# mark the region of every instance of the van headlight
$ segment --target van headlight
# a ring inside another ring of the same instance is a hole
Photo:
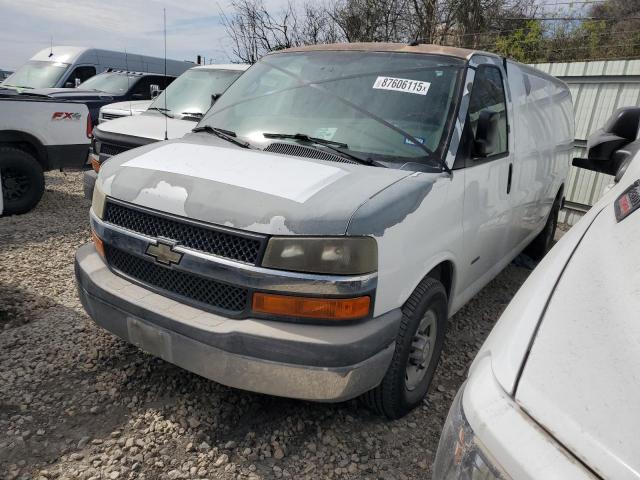
[[[106,203],[106,196],[100,187],[100,182],[96,180],[93,192],[92,203],[92,209],[94,213],[98,218],[103,219],[104,212]]]
[[[377,271],[377,241],[371,237],[327,237],[323,238],[311,237],[274,237],[269,240],[262,263],[263,267],[292,271],[336,275],[351,275],[371,273]]]
[[[458,392],[449,411],[440,439],[436,459],[434,465],[434,478],[440,480],[474,480],[478,479],[487,480],[505,480],[509,478],[496,464],[486,450],[480,443],[466,419],[462,407],[463,385]]]

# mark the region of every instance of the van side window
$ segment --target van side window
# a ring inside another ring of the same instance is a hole
[[[96,74],[96,69],[92,66],[78,66],[73,72],[70,76],[68,81],[75,82],[76,77],[80,82],[81,83],[88,79],[92,77]]]
[[[504,88],[501,72],[498,68],[490,66],[481,66],[476,73],[470,100],[469,109],[469,125],[474,138],[476,134],[478,122],[481,112],[488,111],[497,114],[497,135],[495,147],[491,156],[500,155],[508,152],[508,148],[507,142],[508,138],[506,102]]]

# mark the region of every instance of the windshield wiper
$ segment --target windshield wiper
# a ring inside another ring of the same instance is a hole
[[[217,136],[227,141],[235,144],[244,148],[250,148],[250,144],[235,137],[237,137],[235,132],[207,125],[203,125],[192,129],[192,132],[206,132]]]
[[[196,117],[200,118],[203,117],[203,113],[199,112],[182,112],[181,115],[187,116]]]
[[[362,164],[374,166],[385,166],[380,163],[375,161],[368,157],[364,157],[355,154],[348,150],[348,146],[346,143],[323,139],[316,137],[312,137],[306,134],[300,133],[292,134],[270,133],[263,133],[264,138],[285,139],[292,139],[308,143],[317,144],[321,145],[341,155]]]
[[[165,108],[159,107],[148,107],[147,110],[153,110],[158,111],[165,116],[169,118],[173,118],[172,116],[167,113],[168,112],[171,110]]]

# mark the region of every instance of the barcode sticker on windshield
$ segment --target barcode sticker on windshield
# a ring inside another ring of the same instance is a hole
[[[378,76],[373,86],[374,89],[379,89],[396,91],[421,95],[426,95],[430,86],[429,82],[398,78]]]

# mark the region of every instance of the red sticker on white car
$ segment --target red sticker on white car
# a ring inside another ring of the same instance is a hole
[[[614,203],[615,214],[618,222],[619,222],[628,216],[640,207],[640,180],[637,180],[618,197]]]
[[[66,120],[69,121],[75,121],[79,120],[83,117],[80,113],[74,112],[54,112],[52,115],[51,120],[54,121]]]

